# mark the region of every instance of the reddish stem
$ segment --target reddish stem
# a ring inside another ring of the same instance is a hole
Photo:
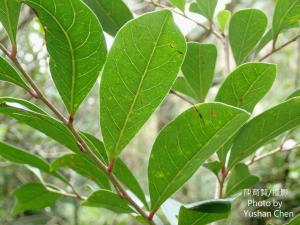
[[[114,168],[115,163],[115,159],[113,159],[115,158],[111,159],[107,168],[108,173],[112,173]]]
[[[155,215],[155,211],[153,210],[152,210],[149,215],[148,219],[150,220],[148,221],[153,221],[154,215]]]

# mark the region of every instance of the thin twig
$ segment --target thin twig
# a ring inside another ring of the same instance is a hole
[[[145,0],[145,2],[146,2],[160,8],[166,8],[170,9],[173,12],[189,20],[199,26],[206,30],[211,32],[214,36],[220,40],[222,40],[222,36],[214,30],[213,30],[211,26],[211,28],[201,23],[200,23],[194,19],[188,16],[184,13],[182,13],[162,4],[155,2],[152,0]]]
[[[85,142],[73,125],[73,121],[69,122],[57,108],[43,95],[39,88],[32,79],[19,62],[17,57],[12,57],[10,53],[6,49],[3,45],[0,45],[0,49],[7,55],[19,70],[34,90],[36,94],[32,96],[39,99],[46,104],[51,111],[56,115],[58,119],[62,121],[70,130],[78,142],[78,144],[83,152],[91,156],[103,172],[105,172],[108,177],[113,184],[121,193],[123,198],[142,216],[146,219],[150,216],[130,197],[125,189],[121,183],[115,175],[111,172],[109,172],[107,167],[97,156],[89,147]],[[149,223],[151,225],[155,225],[154,221],[150,220]],[[77,198],[79,196],[75,195]]]
[[[192,105],[195,105],[195,102],[191,101],[193,100],[190,100],[184,96],[173,90],[170,90],[170,94],[174,94],[172,95],[176,96],[186,102]]]
[[[272,151],[269,152],[258,156],[253,157],[251,160],[246,163],[246,164],[250,166],[251,165],[258,161],[262,160],[263,159],[271,156],[280,152],[287,152],[299,149],[300,148],[300,144],[298,144],[293,147],[287,149],[283,149],[283,147],[281,146],[278,147]]]
[[[260,58],[259,61],[263,61],[264,60],[276,52],[284,48],[290,44],[294,42],[299,38],[300,38],[300,34],[296,36],[290,40],[286,42],[280,46],[276,48],[274,48],[268,53]]]

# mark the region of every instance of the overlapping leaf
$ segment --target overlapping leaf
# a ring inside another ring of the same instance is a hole
[[[16,0],[0,0],[0,6],[1,4],[0,13],[0,21],[4,27],[6,31],[7,32],[12,44],[15,45],[16,45],[16,38],[18,23],[21,6],[21,4]]]
[[[227,26],[228,25],[231,18],[231,12],[228,10],[223,10],[218,13],[217,18],[218,24],[220,31],[224,32]]]
[[[196,0],[196,2],[193,2],[190,6],[190,11],[193,12],[198,13],[205,17],[211,21],[213,20],[215,10],[218,0]]]
[[[29,90],[29,88],[26,83],[18,72],[2,57],[0,55],[0,81],[5,81],[10,83],[15,84],[25,89],[25,90]]]
[[[232,167],[240,161],[255,152],[259,148],[269,141],[286,131],[292,129],[300,124],[300,97],[295,97],[272,108],[255,117],[246,124],[239,132],[236,137],[232,148],[230,157],[229,166]]]
[[[21,186],[13,192],[13,196],[16,198],[16,202],[15,206],[13,210],[14,213],[18,213],[29,210],[36,211],[52,205],[61,197],[61,195],[57,193],[49,192],[42,184],[38,183],[28,183],[26,184]]]
[[[130,213],[134,212],[129,206],[126,201],[114,193],[106,190],[98,190],[100,191],[93,192],[88,198],[88,199],[83,202],[82,205],[90,207],[105,208],[113,211],[117,213]]]
[[[240,163],[235,166],[228,178],[228,182],[226,186],[226,191],[225,189],[226,196],[229,196],[235,194],[244,189],[253,187],[253,186],[259,182],[259,178],[256,176],[251,175],[250,173],[247,165]]]
[[[105,61],[106,53],[106,49],[105,42],[101,26],[95,14],[83,3],[79,0],[54,0],[50,1],[46,0],[20,0],[34,9],[44,27],[47,38],[47,47],[50,57],[50,65],[51,75],[69,113],[74,114],[94,84],[99,75],[101,69]]]
[[[267,24],[267,18],[265,14],[261,11],[256,9],[244,9],[246,10],[241,10],[237,12],[232,16],[229,27],[229,39],[232,50],[235,60],[238,65],[244,62],[247,57],[258,43],[262,37],[265,31]]]
[[[162,203],[176,191],[194,174],[204,161],[208,159],[211,155],[221,147],[224,142],[228,141],[249,117],[249,114],[245,111],[220,103],[210,103],[204,104],[196,105],[183,113],[161,131],[154,144],[149,161],[148,174],[150,195],[151,197],[151,208],[156,211]]]
[[[276,65],[272,64],[260,63],[248,63],[240,66],[228,76],[222,85],[216,97],[216,101],[223,102],[227,104],[242,108],[250,112],[254,109],[255,105],[266,95],[272,86],[276,76]]]
[[[228,217],[230,212],[231,206],[231,202],[226,200],[211,200],[207,201],[201,202],[192,207],[186,207],[182,206],[180,210],[179,217],[179,225],[185,225],[189,224],[198,225],[203,225],[212,223],[212,222],[224,219]]]
[[[114,170],[113,172],[118,179],[137,197],[143,202],[146,207],[147,207],[147,202],[145,198],[145,195],[139,183],[136,178],[127,166],[122,160],[118,158],[115,163]],[[81,135],[89,146],[94,152],[102,162],[103,162],[107,165],[108,164],[108,160],[104,146],[104,144],[99,140],[95,137],[87,133],[81,132]],[[96,167],[99,167],[95,164],[96,163],[92,161],[92,163],[94,163]]]
[[[217,56],[217,50],[215,46],[210,44],[188,43],[187,53],[184,62],[182,66],[182,71],[186,79],[196,95],[199,102],[203,102],[208,92],[208,91],[212,84],[216,62]]]
[[[136,134],[156,109],[168,93],[174,82],[181,66],[186,50],[186,46],[184,38],[173,21],[171,12],[167,10],[163,10],[146,14],[126,24],[119,32],[109,53],[107,61],[104,69],[100,87],[100,119],[102,132],[106,149],[108,151],[110,158],[115,158],[124,148]]]
[[[169,0],[170,2],[182,11],[183,11],[184,13],[185,9],[186,0]]]
[[[300,19],[300,0],[277,0],[276,5],[274,13],[272,25],[273,31],[273,38],[277,38],[278,34],[283,30],[292,26],[297,26]]]
[[[48,115],[41,109],[37,110],[38,107],[30,103],[20,100],[12,101],[14,99],[0,98],[0,113],[15,119],[43,133],[49,137],[64,145],[73,151],[78,152],[80,151],[75,138],[66,126],[57,120],[52,117]]]
[[[172,88],[174,91],[179,92],[196,100],[198,98],[196,94],[192,88],[187,81],[185,77],[181,77],[181,76],[177,78]]]
[[[52,170],[55,171],[60,168],[70,168],[79,174],[92,180],[101,187],[105,189],[109,189],[111,188],[110,184],[106,175],[98,166],[94,164],[92,160],[86,156],[82,154],[67,154],[58,158],[52,162],[51,167]]]
[[[118,31],[124,24],[133,18],[133,16],[131,12],[126,5],[122,0],[83,0],[93,11],[95,13],[103,27],[104,31],[113,36],[115,36]]]

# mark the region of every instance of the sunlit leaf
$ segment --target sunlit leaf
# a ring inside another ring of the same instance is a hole
[[[231,18],[231,12],[227,10],[223,10],[219,12],[217,16],[218,24],[220,31],[224,32]]]

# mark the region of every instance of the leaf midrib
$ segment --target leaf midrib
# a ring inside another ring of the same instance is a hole
[[[120,143],[122,137],[126,127],[129,119],[133,111],[133,109],[139,96],[142,87],[150,65],[153,57],[158,45],[158,43],[160,39],[166,24],[169,17],[167,14],[162,25],[161,29],[157,38],[155,44],[151,53],[150,56],[149,60],[144,71],[142,75],[142,78],[140,82],[135,96],[131,105],[128,113],[122,127],[116,143],[115,147],[113,151],[113,155],[117,153]]]
[[[30,0],[28,0],[28,2],[41,8],[55,21],[62,31],[67,41],[69,49],[71,54],[72,68],[72,76],[71,87],[69,111],[71,114],[74,113],[74,101],[75,83],[76,70],[75,59],[75,55],[73,50],[73,46],[70,38],[67,32],[64,28],[59,22],[53,14],[44,7],[41,5],[34,2]],[[74,10],[72,0],[70,2],[72,6],[72,10],[73,8]],[[53,0],[53,2],[55,6],[55,2]]]
[[[164,190],[160,195],[160,197],[156,200],[156,204],[153,206],[152,207],[153,210],[156,210],[158,207],[160,203],[160,202],[171,186],[173,186],[173,184],[182,173],[190,164],[196,157],[197,159],[198,154],[202,153],[201,150],[205,148],[210,144],[210,143],[224,128],[238,117],[242,114],[240,113],[225,123],[223,127],[221,128],[210,138],[209,139],[204,146],[200,148],[200,150],[196,151],[196,152],[185,164],[182,168],[183,169],[179,170],[177,174],[173,177]],[[229,140],[231,137],[227,139]]]

